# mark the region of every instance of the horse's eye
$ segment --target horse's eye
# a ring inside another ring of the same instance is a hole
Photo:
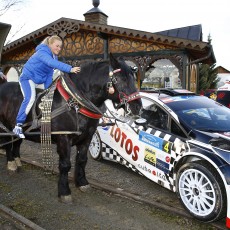
[[[114,77],[112,79],[113,84],[117,84],[117,79],[118,78]]]
[[[138,67],[136,66],[131,66],[131,70],[135,73],[139,72],[138,71]]]

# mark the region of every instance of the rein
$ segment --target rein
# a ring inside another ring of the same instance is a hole
[[[115,92],[115,88],[116,89],[119,95],[119,98],[120,102],[117,106],[118,109],[124,105],[126,109],[127,103],[128,103],[132,101],[136,100],[140,98],[140,96],[139,92],[135,92],[129,95],[127,95],[123,92],[120,92],[118,87],[117,86],[117,80],[115,76],[113,76],[117,73],[121,72],[121,69],[117,69],[115,70],[110,70],[109,75],[110,79],[107,83],[107,90],[109,94],[113,94]]]

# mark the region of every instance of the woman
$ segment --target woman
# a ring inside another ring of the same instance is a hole
[[[16,121],[16,125],[13,131],[17,136],[21,138],[25,138],[22,130],[22,126],[24,123],[29,112],[32,107],[35,100],[36,94],[35,88],[37,84],[44,84],[44,88],[47,89],[51,85],[54,69],[57,69],[63,72],[72,73],[76,73],[80,72],[80,67],[73,67],[70,65],[64,63],[57,60],[57,57],[61,50],[62,46],[62,41],[60,37],[55,35],[50,37],[45,38],[41,44],[36,47],[36,51],[29,59],[24,66],[19,81],[22,93],[24,98],[17,115]]]

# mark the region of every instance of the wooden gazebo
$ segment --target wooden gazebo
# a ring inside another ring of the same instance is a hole
[[[1,64],[6,74],[11,67],[16,69],[19,75],[24,64],[33,53],[37,45],[48,35],[58,34],[63,39],[64,45],[61,55],[59,59],[74,65],[80,65],[81,62],[90,59],[99,60],[108,58],[108,53],[112,52],[116,57],[122,57],[130,63],[137,65],[139,69],[137,78],[139,88],[146,77],[148,71],[157,67],[153,64],[159,60],[167,60],[175,66],[178,72],[178,78],[181,83],[181,87],[194,91],[196,91],[196,87],[198,80],[198,63],[214,64],[216,61],[211,44],[202,41],[202,30],[201,25],[193,26],[160,32],[156,33],[140,31],[119,27],[107,25],[107,20],[108,16],[101,11],[98,7],[99,1],[93,1],[94,7],[84,14],[86,21],[82,21],[68,18],[61,18],[21,38],[3,47]],[[195,34],[190,31],[195,29],[198,36],[190,36]],[[170,79],[170,73],[166,77]]]

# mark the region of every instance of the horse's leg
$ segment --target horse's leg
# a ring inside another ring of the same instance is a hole
[[[58,196],[61,200],[61,201],[65,203],[69,203],[72,202],[71,192],[69,187],[68,174],[69,170],[70,172],[71,166],[70,158],[71,148],[70,141],[67,135],[61,135],[58,137],[57,146],[57,152],[59,155],[59,172],[58,191]]]
[[[77,152],[76,155],[75,166],[74,179],[76,187],[79,187],[80,190],[84,192],[89,188],[90,188],[89,183],[86,178],[85,171],[85,169],[87,162],[88,159],[87,154],[89,144],[85,143],[77,146],[76,147]]]
[[[7,168],[7,170],[14,172],[17,170],[17,166],[15,161],[14,156],[12,152],[12,143],[10,144],[8,144],[4,146],[4,148],[6,152]]]
[[[14,158],[15,162],[17,166],[17,167],[21,167],[22,165],[20,158],[20,148],[22,141],[22,139],[19,139],[19,140],[13,143],[12,146],[12,154]]]

